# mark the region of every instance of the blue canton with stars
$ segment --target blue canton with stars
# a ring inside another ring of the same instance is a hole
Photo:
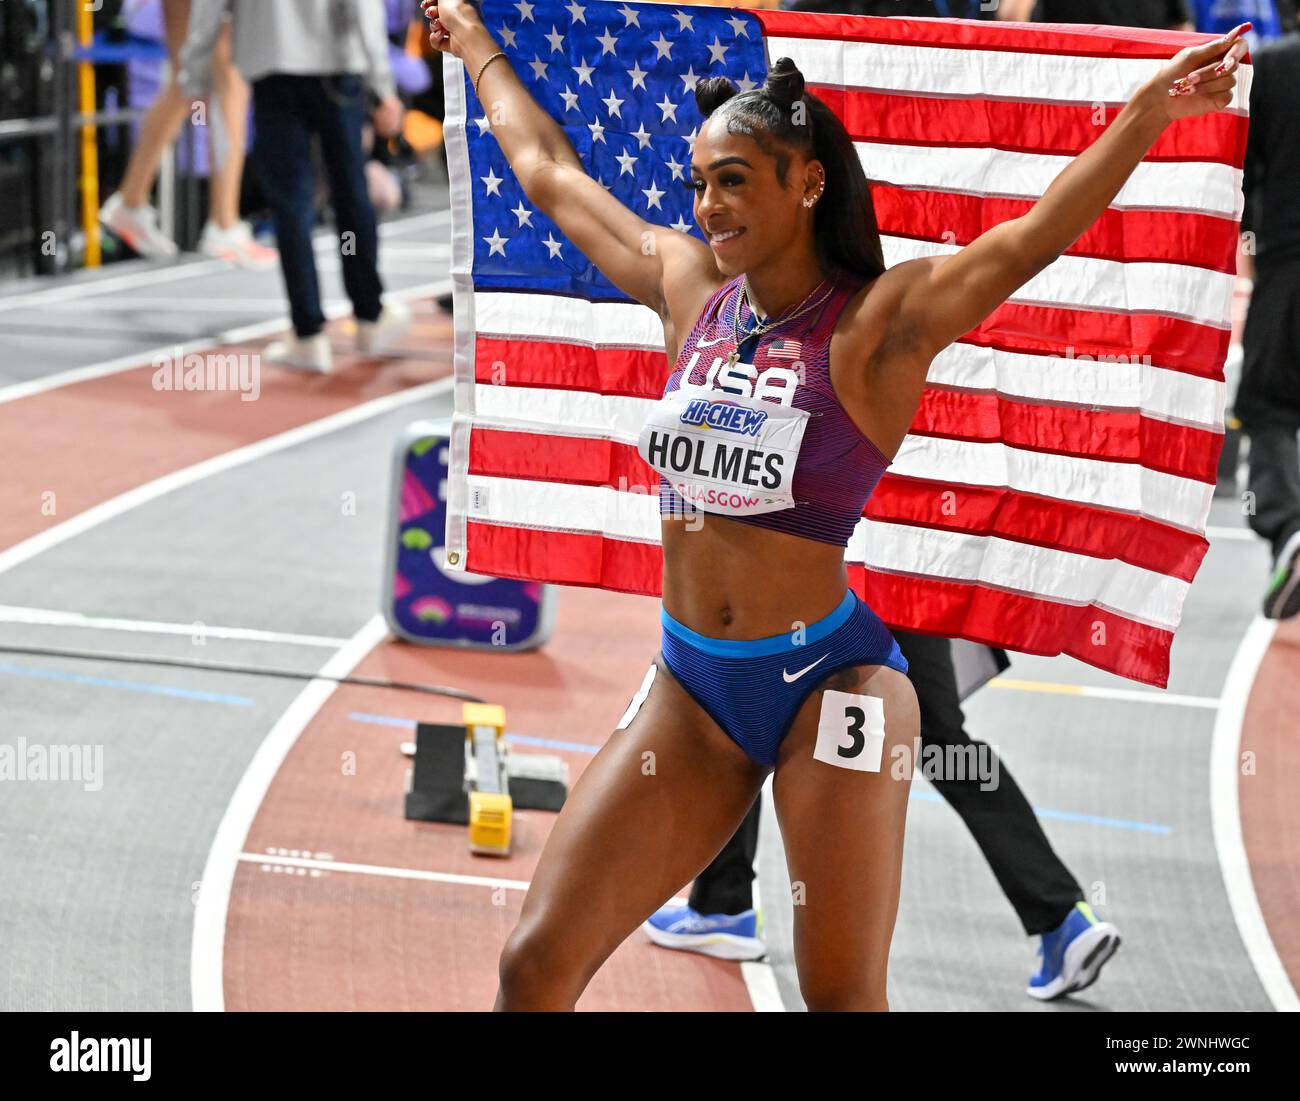
[[[482,0],[480,15],[534,99],[562,126],[589,173],[634,212],[648,221],[704,238],[694,222],[689,166],[694,139],[703,120],[693,97],[697,80],[726,74],[743,91],[762,86],[768,69],[759,21],[748,12],[726,8],[548,0]],[[605,278],[546,215],[532,207],[491,132],[489,116],[472,91],[472,73],[465,72],[466,129],[474,215],[474,283],[480,289],[524,289],[581,296],[593,300],[631,301]]]

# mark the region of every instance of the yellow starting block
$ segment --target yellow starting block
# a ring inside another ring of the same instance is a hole
[[[466,703],[462,715],[466,731],[466,775],[471,778],[468,794],[469,808],[469,844],[472,852],[489,855],[510,855],[513,802],[509,793],[506,754],[504,709],[497,705]]]
[[[464,704],[461,723],[417,723],[414,767],[408,778],[405,815],[408,819],[468,826],[470,850],[477,854],[508,856],[510,852],[514,808],[559,812],[567,797],[568,767],[559,756],[516,752],[506,742],[504,709],[498,705]]]

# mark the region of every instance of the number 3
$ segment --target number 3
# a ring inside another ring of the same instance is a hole
[[[860,707],[850,706],[845,709],[844,715],[850,720],[847,732],[852,742],[851,748],[840,745],[836,748],[837,755],[842,758],[850,759],[858,757],[861,753],[866,743],[866,738],[863,729],[866,719],[864,711]]]

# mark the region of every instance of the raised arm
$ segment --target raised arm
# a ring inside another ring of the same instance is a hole
[[[1247,49],[1240,36],[1251,25],[1243,24],[1224,38],[1182,51],[1133,97],[1109,128],[1064,170],[1027,214],[994,227],[953,255],[908,261],[890,270],[881,280],[881,288],[897,301],[882,348],[901,352],[896,358],[908,368],[924,372],[937,353],[976,326],[1021,287],[1067,250],[1107,208],[1167,125],[1174,120],[1224,109],[1232,98],[1238,61]],[[1188,88],[1184,94],[1170,95],[1171,86]]]
[[[668,319],[664,289],[665,271],[711,256],[706,245],[689,235],[648,222],[632,211],[588,174],[565,131],[535,100],[503,57],[481,68],[501,47],[466,0],[423,0],[422,8],[435,27],[429,41],[442,52],[451,52],[463,61],[472,79],[480,75],[478,94],[493,134],[529,200],[557,224],[578,249],[620,290]]]

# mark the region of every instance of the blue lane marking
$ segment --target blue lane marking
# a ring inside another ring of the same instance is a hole
[[[586,744],[531,736],[507,734],[505,739],[510,743],[565,750],[593,755],[598,752],[600,747]]]
[[[1167,835],[1173,832],[1173,827],[1164,824],[1152,823],[1105,817],[1033,807],[1036,817],[1098,825],[1108,827]],[[913,790],[910,798],[931,802],[946,803],[945,799],[937,793]]]
[[[253,706],[256,701],[248,697],[186,689],[168,686],[46,670],[41,670],[0,663],[0,672],[21,677],[120,689],[129,691],[238,706]]]
[[[395,717],[354,712],[349,715],[349,720],[377,725],[382,725],[414,730],[417,724],[415,720],[404,719]]]
[[[594,755],[600,747],[587,744],[516,734],[506,734],[506,743],[577,752]],[[376,725],[391,726],[414,731],[417,725],[416,720],[374,714],[354,712],[349,714],[349,720]]]

